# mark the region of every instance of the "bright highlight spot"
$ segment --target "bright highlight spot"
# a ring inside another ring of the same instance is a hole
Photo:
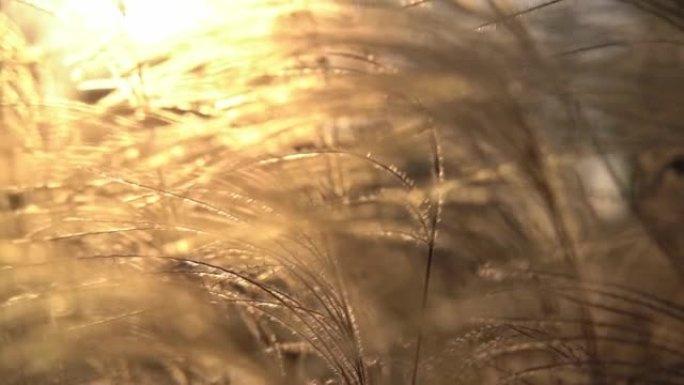
[[[142,46],[158,43],[167,38],[182,34],[198,27],[201,23],[212,15],[212,9],[206,0],[87,0],[64,0],[59,8],[58,17],[67,29],[62,31],[61,36],[56,36],[52,38],[67,42],[76,41],[86,38],[99,40],[115,31],[128,37],[133,42]]]
[[[134,41],[144,44],[152,44],[174,35],[189,31],[197,27],[200,22],[211,16],[212,12],[206,1],[198,0],[189,1],[185,0],[127,0],[123,7],[125,12],[124,19],[124,28]]]

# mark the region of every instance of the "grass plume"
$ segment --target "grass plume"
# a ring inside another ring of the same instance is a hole
[[[684,305],[681,298],[684,224],[681,110],[683,9],[675,0],[507,0],[240,1],[100,1],[96,7],[74,0],[48,2],[0,1],[0,384],[414,384],[676,384],[684,381]]]

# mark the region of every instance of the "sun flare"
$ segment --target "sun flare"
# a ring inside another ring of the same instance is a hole
[[[684,90],[684,10],[665,0],[0,0],[0,385],[404,385],[681,384],[684,377],[684,144],[680,93]]]

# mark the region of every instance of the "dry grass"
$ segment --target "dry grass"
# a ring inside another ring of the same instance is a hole
[[[483,384],[676,384],[684,382],[684,303],[681,297],[684,217],[680,94],[684,84],[680,49],[684,11],[675,0],[590,0],[534,2],[442,0],[420,1],[234,1],[218,7],[191,29],[143,43],[121,25],[89,33],[73,14],[61,12],[64,3],[2,2],[0,20],[0,384]],[[113,8],[123,22],[134,17],[129,3],[119,1]],[[149,29],[171,12],[171,3],[150,17]]]

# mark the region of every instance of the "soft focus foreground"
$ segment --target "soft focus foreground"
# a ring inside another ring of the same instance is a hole
[[[682,57],[684,10],[675,0],[615,0],[515,1],[441,0],[404,2],[396,0],[17,1],[0,1],[0,384],[536,384],[684,384],[684,299],[680,293],[684,275],[684,135],[680,99],[684,84]]]

